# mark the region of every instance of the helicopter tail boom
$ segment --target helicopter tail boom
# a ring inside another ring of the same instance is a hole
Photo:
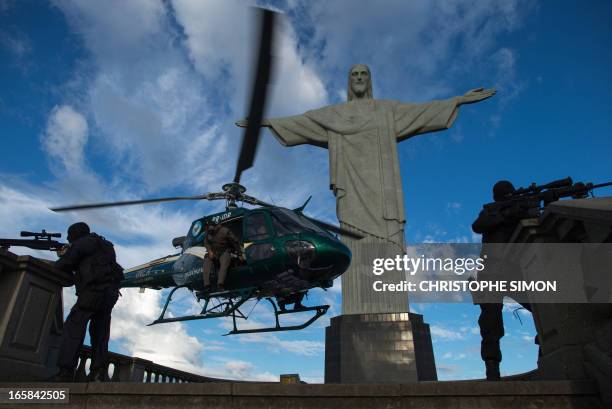
[[[174,284],[171,278],[172,276],[174,263],[179,259],[180,254],[174,254],[151,261],[131,268],[124,271],[124,279],[120,285],[123,288],[131,287],[152,288],[157,289],[166,286],[170,286]],[[167,281],[164,277],[168,277]]]

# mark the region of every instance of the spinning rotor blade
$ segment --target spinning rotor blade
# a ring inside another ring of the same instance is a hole
[[[267,87],[270,77],[272,62],[272,56],[271,54],[273,42],[274,18],[275,13],[269,10],[265,10],[259,9],[261,24],[260,45],[259,50],[257,70],[254,79],[251,97],[251,102],[248,117],[248,124],[243,137],[241,148],[234,179],[234,183],[239,183],[242,172],[252,167],[259,139],[261,124],[263,117],[267,93]]]
[[[243,202],[258,206],[267,207],[274,207],[274,205],[264,202],[254,197],[246,195],[242,195],[239,200]]]
[[[49,209],[55,212],[59,212],[77,210],[83,210],[110,207],[144,204],[156,203],[186,200],[211,200],[224,199],[226,195],[221,193],[213,194],[208,194],[192,196],[183,196],[160,198],[112,202],[84,204],[53,208]]]
[[[359,234],[342,228],[313,218],[307,216],[302,213],[302,216],[316,224],[325,229],[344,236],[349,237],[356,239],[361,239],[365,237]]]

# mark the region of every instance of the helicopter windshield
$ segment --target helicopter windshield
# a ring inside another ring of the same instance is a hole
[[[276,231],[278,236],[282,236],[294,234],[297,234],[305,230],[308,231],[329,236],[331,234],[304,217],[290,210],[279,208],[271,212],[272,223]]]

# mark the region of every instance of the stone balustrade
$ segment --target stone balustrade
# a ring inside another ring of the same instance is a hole
[[[128,356],[113,352],[109,352],[109,360],[107,370],[108,377],[111,382],[133,382],[156,383],[193,383],[216,382],[227,382],[227,380],[214,378],[198,375],[157,364],[152,361],[140,358]],[[76,371],[75,378],[76,382],[85,382],[88,374],[87,368],[91,358],[91,347],[85,345],[81,350],[79,363]]]

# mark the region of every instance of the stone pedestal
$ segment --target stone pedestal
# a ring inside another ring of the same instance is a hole
[[[430,380],[437,380],[437,376],[429,326],[423,322],[422,315],[411,313],[379,313],[375,314],[364,314],[342,315],[332,318],[330,326],[326,328],[325,371],[325,383],[403,383]]]
[[[70,275],[53,269],[50,264],[30,256],[18,256],[5,250],[0,251],[0,381],[34,381],[45,380],[54,374],[63,323],[62,286],[70,283]]]

